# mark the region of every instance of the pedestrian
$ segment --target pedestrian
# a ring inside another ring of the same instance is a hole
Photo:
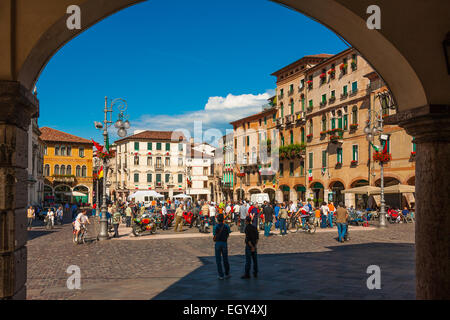
[[[275,229],[279,229],[279,224],[280,226],[278,215],[279,217],[280,205],[279,203],[275,203],[274,211],[275,217]]]
[[[264,229],[264,234],[266,237],[270,236],[270,231],[272,226],[274,210],[273,210],[272,206],[265,201],[264,204],[265,206],[263,210],[264,216],[264,222],[265,220]]]
[[[33,220],[35,220],[35,210],[31,205],[27,210],[27,215],[28,223],[27,225],[29,230],[33,229],[32,228]]]
[[[183,217],[183,205],[184,204],[180,203],[177,208],[175,214],[175,219],[176,219],[174,231],[177,232],[182,232],[183,230],[183,221],[182,223]],[[179,226],[180,228],[177,227]]]
[[[62,227],[63,223],[63,208],[61,205],[57,210],[56,212],[57,220],[60,224]]]
[[[126,211],[125,209],[126,221],[126,227],[131,227],[132,210],[130,206],[127,206]]]
[[[221,281],[225,278],[230,278],[230,267],[228,259],[228,254],[227,241],[230,233],[230,229],[228,225],[224,223],[224,217],[221,213],[217,217],[218,224],[213,228],[213,235],[214,235],[213,239],[215,242],[215,254],[217,267],[219,276],[218,277]],[[223,259],[223,266],[225,270],[223,270],[222,265],[222,257]]]
[[[335,212],[336,209],[335,208],[333,202],[330,202],[328,205],[329,212],[328,215],[328,222],[331,228],[333,227],[333,219]]]
[[[72,214],[72,221],[74,221],[77,216],[77,214],[78,208],[76,204],[74,203],[71,208]]]
[[[161,211],[162,217],[163,226],[162,224],[162,230],[168,230],[168,217],[166,204],[163,204],[162,207]]]
[[[48,210],[47,215],[47,219],[49,220],[47,220],[50,225],[51,228],[53,228],[54,224],[54,218],[55,214],[53,210],[52,209],[54,208],[49,207]]]
[[[288,214],[285,202],[283,202],[279,212],[280,228],[280,235],[282,236],[287,234],[287,228],[286,221],[288,217]]]
[[[119,238],[119,234],[118,229],[119,231],[119,226],[121,218],[121,215],[119,211],[113,209],[112,212],[113,210],[112,218],[112,222],[114,230],[114,238]]]
[[[259,213],[258,204],[256,203],[254,204],[253,204],[249,214],[252,219],[252,223],[257,229],[258,227],[258,223]]]
[[[235,223],[239,228],[240,224],[239,225],[240,217],[240,204],[237,202],[236,201],[234,207],[233,205],[234,221]]]
[[[316,207],[315,210],[315,215],[314,224],[318,227],[320,226],[321,212],[319,207]]]
[[[259,234],[257,229],[251,222],[251,218],[247,217],[245,221],[246,225],[245,232],[245,254],[246,258],[245,267],[245,274],[240,278],[245,279],[250,279],[250,271],[252,262],[253,260],[253,274],[256,279],[258,273],[257,254],[257,243],[259,239]]]
[[[243,202],[245,203],[241,203],[240,210],[240,232],[243,233],[244,233],[245,227],[245,219],[248,215],[248,207],[247,203]]]
[[[215,204],[216,203],[212,202],[209,208],[209,213],[211,224],[214,227],[216,224],[216,209]]]
[[[322,216],[322,223],[321,228],[326,228],[328,223],[328,215],[329,209],[326,203],[327,202],[322,202],[322,206],[320,208]]]
[[[340,202],[337,211],[337,218],[336,220],[338,232],[338,241],[342,243],[344,242],[344,237],[346,233],[347,226],[348,212],[346,208],[344,206],[342,202]]]
[[[200,210],[200,206],[197,204],[196,204],[193,209],[193,216],[191,220],[190,227],[191,228],[198,225],[198,222]]]

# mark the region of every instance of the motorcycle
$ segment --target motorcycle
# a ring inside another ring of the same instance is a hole
[[[205,216],[199,216],[200,222],[199,226],[198,224],[199,232],[204,233],[209,233],[209,217]]]
[[[157,224],[156,223],[156,218],[145,213],[141,216],[137,217],[134,219],[134,223],[132,227],[132,232],[134,236],[141,236],[145,234],[154,234],[156,231]]]
[[[193,218],[193,213],[190,211],[184,211],[183,214],[183,224],[186,225],[190,225]]]

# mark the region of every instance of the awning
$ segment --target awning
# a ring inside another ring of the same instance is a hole
[[[415,186],[399,184],[388,187],[385,187],[384,189],[384,193],[388,194],[389,193],[414,193],[415,191]]]
[[[381,190],[379,187],[369,186],[360,186],[362,187],[358,187],[346,190],[343,190],[342,193],[364,194],[370,195],[373,194],[379,194]]]
[[[306,187],[302,186],[297,186],[296,189],[297,192],[306,192]]]

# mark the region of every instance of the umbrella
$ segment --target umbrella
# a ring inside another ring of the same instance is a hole
[[[384,193],[389,194],[394,193],[392,194],[399,193],[414,193],[415,191],[415,186],[405,185],[401,184],[397,184],[389,187],[385,187],[384,189]]]
[[[88,195],[77,191],[73,191],[72,194],[72,196],[83,197]]]
[[[173,197],[174,198],[184,198],[182,199],[188,198],[192,198],[190,196],[183,194],[179,194]]]
[[[363,194],[371,195],[374,194],[379,194],[381,189],[378,187],[371,186],[367,185],[368,186],[363,186],[350,189],[342,191],[342,193],[346,193]]]

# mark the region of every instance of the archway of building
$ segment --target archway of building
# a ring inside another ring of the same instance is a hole
[[[245,190],[241,188],[237,188],[235,192],[236,192],[236,199],[238,199],[238,201],[246,200],[245,199]]]
[[[413,176],[409,178],[406,182],[406,184],[410,185],[415,186],[415,176]]]
[[[321,182],[313,181],[310,185],[310,189],[311,189],[313,194],[313,198],[312,201],[314,202],[315,206],[319,206],[324,200],[324,187],[322,183]]]
[[[253,189],[249,189],[249,191],[248,191],[250,195],[261,193],[261,190],[256,188],[251,188]]]
[[[290,187],[286,185],[281,185],[279,188],[279,189],[282,193],[282,201],[288,203],[290,199]]]
[[[395,178],[396,177],[385,176],[384,179],[384,187],[387,187],[399,184],[401,183],[399,179]],[[375,182],[375,186],[380,187],[381,185],[381,179],[377,179]]]
[[[73,188],[74,193],[75,192],[78,192],[86,195],[82,196],[73,196],[73,201],[77,202],[78,203],[85,204],[89,202],[89,188],[86,186],[82,185],[78,185]]]
[[[359,179],[351,183],[350,187],[353,188],[364,186],[368,186],[369,185],[369,181],[364,179]]]
[[[72,190],[70,186],[66,185],[58,185],[54,187],[55,202],[58,203],[66,203],[71,201],[71,196]]]
[[[445,225],[438,228],[433,224],[436,219],[419,218],[424,215],[440,211],[437,205],[448,207],[450,203],[448,198],[434,199],[441,189],[448,190],[450,181],[446,164],[450,163],[450,90],[450,82],[442,48],[442,40],[450,29],[449,15],[450,1],[415,2],[379,0],[378,2],[383,9],[383,26],[380,31],[368,29],[366,23],[368,2],[357,0],[322,0],[318,1],[274,0],[309,16],[341,35],[365,57],[388,85],[395,99],[400,113],[385,120],[387,124],[397,122],[416,138],[417,148],[416,171],[418,192],[416,250],[417,298],[449,297],[450,277],[449,241],[440,241],[444,238],[448,240],[449,219],[443,219]],[[0,4],[0,58],[0,95],[9,97],[0,101],[1,118],[13,132],[27,127],[30,117],[37,113],[38,99],[30,93],[44,66],[58,49],[81,32],[113,13],[144,0],[65,0],[41,3],[37,1],[31,2],[26,6],[17,6],[14,1],[5,1]],[[79,5],[84,13],[82,30],[67,30],[65,12],[69,4]],[[2,291],[2,297],[25,297],[25,279],[10,282],[12,287]],[[26,241],[13,245],[7,245],[3,259],[13,260],[19,250],[24,251]],[[14,139],[8,142],[12,151],[20,150],[19,143],[27,139]],[[9,214],[14,216],[16,211],[22,208],[18,201],[4,208],[14,208]],[[416,27],[409,17],[421,17],[421,25]],[[409,14],[397,15],[407,6]],[[12,21],[21,21],[20,31]],[[15,167],[16,163],[8,163],[5,167]],[[12,270],[26,270],[15,266]],[[35,16],[29,12],[41,12]],[[17,230],[16,234],[22,232],[26,230]]]
[[[294,189],[297,194],[297,201],[305,202],[306,200],[306,187],[302,184],[298,184],[294,186]]]
[[[345,190],[344,184],[340,181],[335,181],[330,183],[329,188],[329,189],[333,192],[329,193],[328,199],[329,203],[331,201],[335,204],[339,204],[341,201],[344,205],[345,203],[345,197],[343,193],[342,195],[342,191]]]
[[[270,202],[272,202],[272,204],[275,200],[275,190],[272,188],[267,188],[263,190],[263,193],[267,193],[269,196]]]

